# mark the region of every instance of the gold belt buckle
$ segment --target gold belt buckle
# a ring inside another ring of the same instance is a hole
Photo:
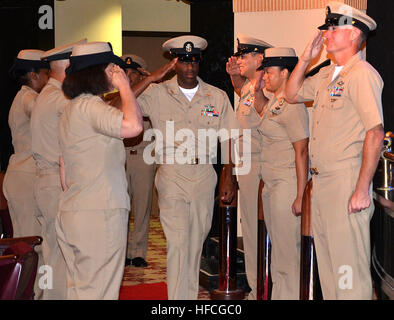
[[[310,168],[310,173],[313,175],[318,175],[319,173],[318,169],[314,167]]]

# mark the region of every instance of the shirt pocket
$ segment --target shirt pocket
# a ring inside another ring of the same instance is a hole
[[[340,98],[332,98],[327,106],[327,112],[329,116],[329,123],[330,127],[335,128],[339,128],[345,125],[344,120],[346,120],[345,107],[344,98],[342,97],[338,97]]]
[[[244,116],[250,116],[251,112],[251,108],[254,106],[250,105],[252,106],[248,106],[244,105],[241,101],[241,104],[240,104],[238,112],[241,117]]]
[[[220,114],[217,116],[211,116],[200,114],[198,122],[199,127],[202,128],[211,128],[218,129],[219,125],[219,122]]]
[[[185,126],[182,120],[182,116],[180,114],[176,113],[160,112],[158,118],[158,126],[160,130],[164,133],[166,132],[167,127],[171,128],[171,126],[173,126],[175,131],[181,129]]]

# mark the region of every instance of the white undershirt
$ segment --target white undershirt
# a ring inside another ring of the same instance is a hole
[[[332,80],[334,80],[339,73],[340,73],[343,68],[343,66],[335,66],[335,70],[333,74]]]
[[[199,87],[199,83],[195,88],[190,89],[186,89],[179,86],[179,88],[190,102],[193,98]]]

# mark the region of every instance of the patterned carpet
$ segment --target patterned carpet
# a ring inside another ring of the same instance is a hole
[[[125,267],[125,271],[123,277],[122,286],[131,286],[145,283],[145,284],[161,282],[166,282],[166,240],[158,217],[151,217],[150,222],[149,243],[147,257],[148,267],[144,268],[137,268],[133,266]],[[209,293],[208,291],[201,287],[200,288],[198,298],[198,300],[210,300]],[[130,219],[130,226],[132,231],[133,225],[133,219]]]

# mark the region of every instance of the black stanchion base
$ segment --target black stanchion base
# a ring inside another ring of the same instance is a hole
[[[210,292],[210,296],[212,300],[243,300],[245,297],[245,292],[242,290],[226,291],[214,290]]]

